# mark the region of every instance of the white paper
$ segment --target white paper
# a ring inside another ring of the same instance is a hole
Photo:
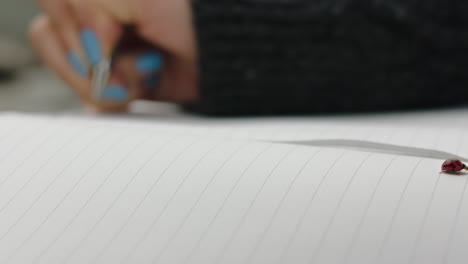
[[[89,119],[65,117],[5,115],[0,117],[0,246],[0,263],[299,263],[467,263],[468,253],[465,249],[468,239],[468,201],[467,176],[439,174],[441,160],[397,152],[392,153],[328,145],[286,144],[277,141],[345,140],[430,149],[463,156],[468,150],[468,139],[463,126],[437,127],[428,122],[419,125],[406,121],[390,121],[384,126],[372,126],[366,120],[356,119],[356,123],[340,120],[331,121],[303,120],[269,120],[261,122],[226,120],[178,123],[131,121],[120,119]]]

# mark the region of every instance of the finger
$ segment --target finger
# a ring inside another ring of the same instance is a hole
[[[54,72],[71,87],[78,95],[85,105],[96,111],[121,111],[126,110],[129,100],[126,99],[118,102],[108,100],[97,104],[91,100],[91,95],[89,91],[90,82],[76,75],[73,69],[68,62],[66,58],[65,53],[56,34],[53,29],[49,19],[45,16],[41,16],[34,21],[31,27],[29,34],[30,39],[33,46],[38,55],[50,69]],[[113,85],[108,88],[116,90]]]
[[[59,0],[37,0],[42,10],[46,13],[53,28],[57,32],[61,44],[64,50],[66,50],[67,58],[77,74],[83,78],[87,78],[89,74],[89,64],[88,64],[78,36],[78,25],[73,16],[67,1]]]
[[[132,90],[136,91],[135,98],[141,99],[162,101],[178,103],[185,103],[194,101],[197,97],[196,89],[194,88],[196,75],[194,68],[173,56],[162,54],[153,50],[148,51],[127,52],[120,55],[114,67],[118,69],[126,83],[130,86]]]
[[[112,15],[101,9],[96,0],[68,0],[74,15],[78,21],[80,29],[80,40],[87,56],[89,62],[92,67],[98,64],[104,59],[111,59],[112,54],[123,28],[119,22],[113,19]],[[102,92],[99,99],[93,98],[96,105],[106,104],[112,101],[119,102],[126,104],[134,97],[126,85],[121,83],[120,75],[113,72],[108,86]],[[90,93],[94,93],[89,86]]]
[[[164,66],[161,72],[161,77],[158,88],[155,92],[154,97],[157,100],[161,100],[182,103],[191,102],[197,100],[198,94],[196,87],[198,75],[196,64],[196,46],[189,1],[140,0],[136,0],[131,2],[135,11],[136,26],[139,33],[143,38],[157,46],[165,56]],[[111,0],[101,0],[104,1],[113,1]]]
[[[149,51],[133,51],[122,56],[122,58],[118,60],[117,65],[122,68],[123,75],[126,80],[131,83],[132,87],[136,87],[138,91],[138,99],[153,99],[159,83],[159,81],[162,77],[160,73],[163,67],[163,56],[158,52],[154,50]]]
[[[131,63],[134,59],[134,54],[121,54],[114,62],[113,67],[113,71],[110,83],[111,83],[111,87],[114,84],[120,85],[123,84],[122,88],[125,89],[125,92],[129,98],[130,101],[144,97],[143,96],[143,90],[141,89],[140,80],[139,76],[133,74],[133,68]]]
[[[64,56],[65,52],[55,31],[53,30],[51,22],[49,18],[44,16],[40,16],[34,20],[30,29],[29,36],[33,47],[38,55],[46,65],[68,84],[70,85],[82,100],[87,101],[86,87],[89,82],[76,75],[73,69]]]
[[[91,65],[97,64],[101,59],[110,57],[122,32],[122,26],[120,22],[115,20],[112,16],[100,7],[95,0],[68,0],[70,4],[73,14],[77,19],[80,30],[80,39]]]

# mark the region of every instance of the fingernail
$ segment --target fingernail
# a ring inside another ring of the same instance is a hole
[[[136,62],[136,68],[139,73],[144,74],[152,73],[158,71],[162,66],[163,61],[161,55],[157,53],[153,52],[154,53],[148,53],[137,57]]]
[[[104,89],[102,95],[103,99],[113,101],[124,101],[128,99],[128,90],[123,87],[117,84],[113,84]]]
[[[80,37],[82,45],[83,46],[88,58],[90,64],[92,65],[96,65],[101,60],[102,56],[101,46],[98,39],[96,35],[92,30],[88,29],[85,29],[80,32]]]
[[[156,87],[157,86],[159,82],[159,78],[156,76],[153,75],[149,77],[144,80],[144,83],[147,88],[151,88],[151,89]]]
[[[78,56],[74,52],[70,51],[67,55],[70,65],[72,66],[75,71],[79,76],[84,78],[87,77],[87,70],[83,64]]]

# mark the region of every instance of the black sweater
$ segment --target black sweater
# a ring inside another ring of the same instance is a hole
[[[468,102],[468,1],[464,0],[194,0],[192,4],[199,48],[200,88],[201,100],[194,108],[202,113],[225,115],[260,114],[284,114],[353,111],[366,111],[438,106]]]

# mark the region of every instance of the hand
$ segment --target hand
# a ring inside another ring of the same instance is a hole
[[[196,48],[189,0],[38,0],[44,13],[34,20],[30,29],[30,38],[35,50],[48,67],[73,88],[85,105],[99,111],[124,111],[132,100],[139,99],[159,100],[180,103],[191,102],[197,100],[197,89]],[[119,53],[114,63],[109,86],[103,94],[104,100],[95,102],[92,95],[91,76],[91,67],[103,57],[110,57],[118,43],[125,43],[123,47],[124,51]]]

